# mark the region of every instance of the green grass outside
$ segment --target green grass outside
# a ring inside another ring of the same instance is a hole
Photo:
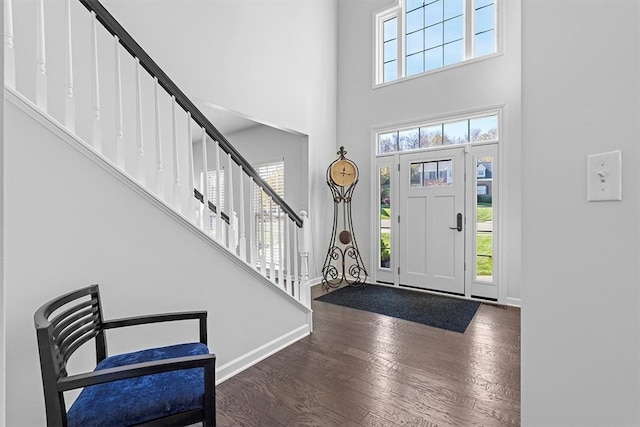
[[[477,222],[483,222],[492,221],[493,208],[489,205],[490,206],[484,206],[480,204],[478,204],[477,211]]]
[[[492,233],[477,233],[476,245],[476,251],[477,255],[492,255]],[[492,276],[492,258],[485,256],[477,256],[476,275],[479,276]]]
[[[386,248],[390,248],[390,232],[386,231],[388,232],[381,231],[380,235],[381,241],[382,243],[380,244],[386,247]]]

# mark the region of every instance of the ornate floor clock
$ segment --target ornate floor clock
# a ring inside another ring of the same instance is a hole
[[[322,270],[322,283],[326,289],[339,287],[343,283],[353,286],[364,285],[367,275],[357,244],[353,227],[351,208],[351,202],[354,189],[358,181],[358,169],[355,163],[345,157],[347,153],[342,145],[337,153],[339,157],[328,167],[326,175],[327,183],[331,191],[334,204],[333,227],[329,247]]]

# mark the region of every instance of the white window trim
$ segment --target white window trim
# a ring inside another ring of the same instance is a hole
[[[382,11],[374,14],[374,46],[373,44],[375,62],[374,83],[383,80],[384,76],[384,60],[383,23],[391,19],[397,18],[396,36],[398,40],[402,40],[402,33],[404,29],[403,23],[404,21],[401,17],[402,10],[401,3],[404,0],[399,0],[399,4],[391,8],[386,8]],[[404,75],[404,71],[403,67],[404,61],[404,43],[398,43],[397,56],[397,75],[400,76]]]
[[[377,11],[373,13],[373,34],[372,38],[373,44],[373,56],[374,60],[372,78],[372,89],[376,89],[418,78],[447,71],[453,69],[492,59],[503,55],[503,29],[504,21],[502,0],[495,0],[495,9],[496,52],[482,56],[466,58],[459,62],[406,77],[406,60],[405,56],[406,42],[405,30],[406,26],[406,20],[403,15],[404,9],[403,4],[407,0],[397,0],[397,4]],[[398,47],[398,78],[388,82],[383,82],[383,22],[394,17],[398,17],[397,36],[400,41]],[[470,13],[471,19],[465,19],[465,52],[473,52],[475,48],[473,44],[474,40],[473,31],[475,17],[473,13],[473,0],[465,0],[465,14]]]
[[[465,120],[470,120],[495,115],[498,117],[498,139],[485,141],[468,142],[464,144],[450,145],[422,148],[410,151],[415,152],[427,150],[439,150],[446,149],[457,146],[472,145],[481,145],[492,144],[502,140],[502,128],[503,112],[504,104],[496,107],[488,107],[485,109],[472,110],[470,111],[443,115],[421,120],[415,120],[377,127],[372,128],[372,135],[374,146],[374,157],[386,157],[394,154],[397,152],[383,153],[378,153],[378,135],[391,132],[399,132],[420,127],[426,127],[434,125],[450,123]]]

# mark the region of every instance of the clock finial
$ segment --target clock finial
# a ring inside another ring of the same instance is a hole
[[[340,150],[336,153],[340,156],[340,159],[344,159],[347,152],[348,151],[344,150],[344,146],[340,146]]]

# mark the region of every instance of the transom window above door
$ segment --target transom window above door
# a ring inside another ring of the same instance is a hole
[[[397,152],[451,145],[472,143],[491,142],[497,142],[499,137],[498,132],[499,127],[498,114],[484,115],[442,122],[431,122],[398,129],[380,131],[376,133],[377,151],[379,155]]]
[[[400,0],[398,5],[376,14],[376,47],[375,84],[382,84],[436,70],[472,59],[489,55],[497,51],[497,31],[498,25],[497,0]]]

